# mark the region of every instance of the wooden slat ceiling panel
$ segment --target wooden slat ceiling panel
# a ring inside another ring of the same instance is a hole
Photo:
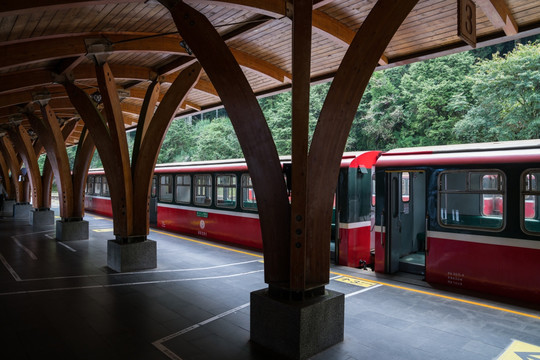
[[[113,33],[132,34],[137,37],[173,32],[177,30],[168,10],[157,1],[139,1],[99,5],[75,4],[37,9],[26,9],[23,1],[20,12],[1,13],[14,7],[0,5],[0,49],[16,43],[32,47],[54,38],[59,38],[58,45],[62,44],[62,38],[86,34],[88,38],[108,37],[113,43],[120,38]],[[278,13],[273,13],[274,20],[268,17],[269,11],[234,5],[234,0],[221,2],[184,0],[206,16],[220,34],[229,38],[228,33],[235,29],[235,36],[228,40],[227,44],[239,59],[242,70],[255,93],[270,92],[290,84],[291,62],[291,20]],[[467,49],[456,33],[456,0],[420,0],[393,38],[384,54],[392,66],[393,60],[412,62],[428,54],[437,54],[450,48]],[[15,105],[29,100],[33,91],[48,88],[57,99],[67,99],[62,86],[44,83],[51,72],[63,68],[82,55],[73,73],[79,76],[75,82],[90,93],[97,91],[96,80],[91,78],[93,61],[83,56],[84,47],[80,48],[61,64],[62,59],[24,58],[25,51],[20,49],[21,56],[6,58],[0,71],[0,76],[11,81],[4,84],[0,93],[0,124],[5,122]],[[117,76],[117,86],[127,88],[135,97],[122,100],[123,106],[132,114],[139,110],[152,72],[174,60],[187,59],[180,56],[185,50],[180,47],[180,36],[160,37],[150,43],[115,46],[115,50],[106,60],[124,76]],[[312,55],[311,72],[313,78],[332,78],[348,47],[347,43],[320,29],[314,29],[312,39]],[[317,7],[316,11],[345,28],[346,38],[350,40],[365,20],[377,0],[334,0]],[[540,33],[540,0],[498,0],[506,4],[519,27],[533,28],[533,33]],[[200,83],[187,95],[186,100],[194,107],[210,108],[219,105],[220,99],[212,93],[212,85],[203,70]],[[498,43],[508,39],[491,21],[481,8],[477,5],[477,36],[482,37],[500,36]],[[75,113],[66,107],[65,102],[59,102],[59,116],[70,118]],[[162,46],[168,46],[169,53],[157,53],[148,50],[158,43]],[[168,70],[166,79],[170,82],[178,72],[178,68]],[[135,126],[136,115],[127,115],[126,126]],[[24,89],[19,88],[14,79],[24,78]],[[263,18],[263,22],[255,27],[246,23]],[[162,83],[162,94],[166,93],[171,83]],[[63,49],[61,54],[72,51]],[[245,32],[236,33],[237,28]],[[191,109],[180,112],[186,114]]]

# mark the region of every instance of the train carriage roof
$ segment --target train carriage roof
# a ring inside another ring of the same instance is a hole
[[[540,139],[529,140],[498,142],[422,147],[405,148],[395,149],[382,153],[376,163],[376,167],[395,167],[445,165],[504,164],[507,163],[531,163],[540,162]]]

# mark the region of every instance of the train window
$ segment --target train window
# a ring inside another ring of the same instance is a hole
[[[409,182],[410,173],[408,172],[403,172],[401,178],[401,187],[402,193],[401,191],[402,202],[408,202],[410,198],[410,180]]]
[[[216,206],[220,207],[235,208],[236,206],[237,182],[236,175],[232,174],[228,175],[216,175]]]
[[[189,204],[191,196],[191,175],[176,175],[176,202],[178,203]]]
[[[95,176],[94,189],[94,194],[97,195],[101,195],[101,176]]]
[[[540,233],[540,213],[538,209],[540,198],[540,189],[538,185],[538,180],[540,177],[540,169],[532,169],[524,172],[522,176],[521,194],[522,212],[521,220],[523,229],[528,233],[533,233],[537,235]]]
[[[376,206],[376,185],[375,174],[373,171],[372,175],[371,188],[371,206],[374,207]]]
[[[479,228],[494,231],[500,230],[504,227],[505,219],[504,202],[506,195],[504,183],[504,174],[496,170],[471,170],[469,171],[443,171],[439,176],[439,208],[438,215],[440,226],[466,228]]]
[[[153,176],[152,180],[151,189],[151,196],[152,198],[156,198],[157,196],[157,176]]]
[[[194,175],[194,186],[195,184],[194,193],[194,203],[197,205],[210,206],[212,202],[212,179],[211,175]]]
[[[255,193],[253,187],[252,180],[249,174],[243,174],[241,178],[242,196],[242,201],[241,205],[242,209],[246,210],[250,210],[257,211],[257,203]]]
[[[173,186],[172,175],[160,175],[159,200],[165,202],[172,202],[173,198]]]
[[[90,175],[92,176],[88,176],[87,181],[86,190],[86,194],[88,194],[90,195],[94,193],[94,176]]]
[[[110,193],[107,178],[104,176],[102,176],[102,192],[103,196],[110,196]]]

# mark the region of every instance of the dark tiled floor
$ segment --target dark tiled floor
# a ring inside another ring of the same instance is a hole
[[[89,240],[59,243],[54,240],[54,228],[33,229],[27,222],[5,218],[0,221],[0,358],[5,359],[205,359],[276,359],[274,355],[249,342],[249,292],[266,287],[263,281],[263,265],[259,254],[153,230],[150,237],[158,242],[158,269],[118,275],[106,267],[106,241],[112,237],[112,224],[110,220],[88,214],[91,232]],[[345,341],[317,355],[315,359],[497,359],[514,340],[540,346],[540,311],[505,303],[437,290],[414,278],[385,277],[350,268],[333,266],[329,288],[346,294],[345,318]],[[358,283],[359,277],[378,283]],[[344,276],[353,279],[354,284],[342,282]],[[479,304],[466,303],[461,300],[472,301]]]

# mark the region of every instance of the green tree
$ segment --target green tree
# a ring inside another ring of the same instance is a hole
[[[475,102],[464,118],[455,124],[454,131],[457,138],[463,142],[495,141],[540,138],[540,41],[532,44],[524,45],[520,44],[512,51],[503,56],[495,54],[492,59],[479,62],[475,67],[475,71],[471,78],[473,83],[472,90]]]
[[[410,66],[407,73],[403,75],[399,91],[405,119],[405,125],[400,133],[400,138],[397,142],[397,146],[417,146],[447,144],[456,142],[453,132],[454,124],[462,118],[471,100],[470,87],[470,80],[468,76],[471,72],[475,59],[470,53],[465,52],[449,56],[415,63]]]
[[[195,148],[196,150],[193,156],[193,160],[213,160],[237,158],[243,157],[241,149],[233,127],[229,119],[227,118],[219,118],[210,122],[204,126],[200,126],[200,132],[198,133]],[[196,125],[202,124],[202,121]]]
[[[172,121],[167,132],[158,157],[158,163],[165,163],[190,161],[193,155],[195,144],[194,129],[191,118],[177,118]]]

